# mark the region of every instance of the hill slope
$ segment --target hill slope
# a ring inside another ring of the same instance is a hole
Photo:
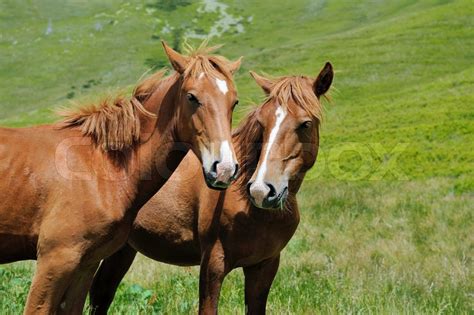
[[[243,106],[236,110],[237,120],[247,112],[251,103],[261,100],[262,94],[246,73],[251,69],[277,75],[302,73],[315,76],[326,60],[330,60],[337,69],[331,104],[326,104],[326,116],[322,131],[321,152],[316,166],[309,174],[299,197],[303,210],[302,225],[285,252],[281,271],[269,300],[273,311],[320,312],[467,311],[471,308],[473,255],[472,218],[474,163],[474,126],[473,121],[474,47],[472,3],[468,1],[314,1],[222,1],[90,1],[86,4],[74,1],[59,2],[50,0],[38,2],[2,0],[0,6],[0,124],[12,126],[22,126],[53,121],[50,109],[72,101],[83,102],[133,85],[147,69],[167,65],[158,40],[162,38],[179,48],[185,35],[198,39],[202,34],[223,33],[211,43],[226,43],[218,52],[230,58],[245,56],[243,67],[236,79]],[[147,279],[140,279],[140,271],[132,272],[128,283],[140,283],[153,291],[133,286],[123,286],[115,308],[123,311],[131,302],[135,310],[151,307],[156,311],[185,312],[196,308],[196,279],[177,270],[142,261],[138,267],[149,270]],[[232,276],[224,291],[223,308],[228,311],[241,303],[240,277]],[[3,270],[14,278],[24,274],[20,265]],[[4,282],[0,288],[13,296],[12,282]],[[26,283],[20,286],[20,296],[24,296]],[[171,294],[148,296],[162,291]],[[166,277],[158,276],[163,270],[169,273]]]

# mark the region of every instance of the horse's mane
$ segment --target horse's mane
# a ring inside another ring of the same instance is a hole
[[[155,113],[150,113],[144,106],[145,103],[164,81],[166,69],[163,69],[145,79],[138,84],[129,98],[121,97],[117,97],[113,99],[106,99],[96,104],[93,104],[73,110],[61,110],[59,114],[65,118],[59,123],[60,128],[79,128],[84,136],[88,136],[92,138],[97,145],[101,147],[104,151],[120,151],[128,149],[132,147],[139,142],[140,136],[140,115],[144,115],[150,117],[156,117]],[[189,63],[184,73],[184,77],[197,77],[201,72],[215,74],[217,71],[232,81],[232,76],[226,67],[228,60],[222,57],[209,54],[219,47],[207,47],[205,43],[195,49],[188,48],[188,52],[190,59]],[[177,75],[173,74],[168,77],[178,79]]]
[[[245,195],[246,184],[249,182],[257,166],[261,152],[261,148],[263,132],[262,128],[256,117],[257,109],[254,109],[242,120],[237,128],[233,131],[232,136],[235,144],[234,148],[236,152],[237,159],[240,163],[240,175],[237,180],[238,187],[240,187],[242,195]]]
[[[255,171],[261,154],[263,130],[256,116],[258,107],[249,113],[240,123],[232,135],[235,142],[235,147],[237,158],[241,164],[240,167],[240,175],[237,181],[238,186],[241,191],[242,195],[246,195],[246,185],[250,180]],[[276,79],[271,92],[260,107],[273,100],[277,101],[279,105],[285,107],[290,113],[293,109],[289,106],[300,106],[313,118],[317,120],[318,124],[317,129],[322,119],[322,107],[313,90],[307,87],[312,85],[312,81],[308,77],[300,76],[287,76]],[[289,102],[291,99],[295,103]]]
[[[280,106],[287,107],[288,112],[292,112],[291,104],[290,100],[291,100],[306,111],[311,117],[319,122],[322,122],[322,107],[313,90],[308,88],[308,86],[312,86],[312,80],[305,76],[286,76],[275,79],[276,82],[272,88],[271,93],[267,96],[266,102],[275,99]]]
[[[121,151],[129,148],[139,141],[140,135],[140,123],[139,114],[151,117],[156,117],[156,115],[147,111],[143,104],[151,95],[155,91],[162,81],[165,71],[161,70],[147,78],[137,85],[129,99],[121,96],[111,99],[104,99],[97,104],[93,104],[72,110],[68,109],[61,110],[59,114],[64,117],[59,126],[63,129],[78,127],[84,136],[88,136],[92,138],[97,145],[101,146],[104,151]]]

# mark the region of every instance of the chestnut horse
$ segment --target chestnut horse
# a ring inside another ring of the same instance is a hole
[[[0,128],[0,193],[0,264],[27,259],[37,259],[37,266],[24,310],[25,314],[50,314],[54,313],[81,314],[87,292],[100,261],[120,249],[126,242],[137,212],[163,185],[190,149],[196,154],[204,171],[205,183],[211,187],[222,189],[228,186],[237,172],[237,163],[231,143],[231,116],[237,97],[231,74],[239,68],[240,60],[231,63],[222,57],[209,55],[211,49],[203,47],[188,56],[182,55],[162,43],[175,72],[165,79],[162,71],[143,81],[135,90],[131,99],[121,98],[66,114],[66,118],[59,124],[19,129]]]
[[[252,73],[256,81],[267,94],[266,102],[248,115],[233,135],[234,144],[239,160],[242,164],[240,178],[223,193],[208,189],[199,173],[199,160],[190,152],[185,158],[171,178],[163,187],[140,211],[136,219],[127,245],[115,254],[104,260],[95,276],[90,292],[91,310],[96,314],[105,314],[112,301],[118,285],[132,263],[137,251],[155,260],[176,265],[201,265],[199,292],[199,314],[216,314],[220,289],[225,276],[234,268],[243,267],[245,278],[245,303],[249,314],[265,314],[267,296],[279,265],[280,253],[294,234],[300,219],[296,196],[306,172],[315,162],[318,150],[321,109],[319,99],[330,87],[333,77],[332,65],[327,63],[316,80],[301,76],[292,76],[271,80]]]

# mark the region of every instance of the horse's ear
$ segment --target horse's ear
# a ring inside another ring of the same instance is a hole
[[[332,63],[327,62],[324,67],[319,74],[315,81],[313,85],[314,91],[316,95],[318,98],[326,93],[329,89],[332,83],[334,75],[333,68],[331,64]]]
[[[269,79],[259,75],[252,71],[249,72],[256,82],[263,90],[267,95],[270,94],[272,88],[274,83]]]
[[[241,64],[243,57],[242,55],[241,57],[236,60],[237,61],[230,62],[228,66],[227,67],[228,71],[233,74],[238,71],[241,65]]]
[[[185,70],[189,62],[189,57],[182,55],[174,50],[170,47],[163,41],[162,40],[162,44],[167,55],[169,60],[173,67],[177,72],[182,74]]]

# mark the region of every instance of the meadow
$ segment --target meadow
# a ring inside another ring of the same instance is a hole
[[[111,94],[129,92],[144,73],[168,65],[159,40],[164,39],[176,48],[182,48],[186,37],[192,44],[211,34],[211,44],[226,44],[216,52],[232,59],[244,55],[244,62],[236,78],[241,102],[234,114],[235,125],[254,106],[263,99],[263,95],[248,74],[249,69],[273,75],[302,74],[315,76],[327,60],[331,61],[336,71],[330,102],[324,100],[325,116],[321,131],[321,151],[315,166],[308,175],[298,197],[302,213],[301,222],[296,234],[282,254],[282,264],[269,296],[268,309],[269,314],[325,314],[329,313],[386,314],[474,314],[474,22],[472,1],[455,0],[347,1],[304,0],[148,1],[26,1],[0,0],[0,126],[20,127],[57,121],[54,110],[59,107],[92,102]],[[139,256],[121,285],[111,310],[112,314],[196,314],[198,300],[198,269],[164,265]],[[0,314],[21,314],[35,265],[32,261],[0,266]],[[225,281],[220,303],[221,314],[244,314],[242,272],[236,269]]]

